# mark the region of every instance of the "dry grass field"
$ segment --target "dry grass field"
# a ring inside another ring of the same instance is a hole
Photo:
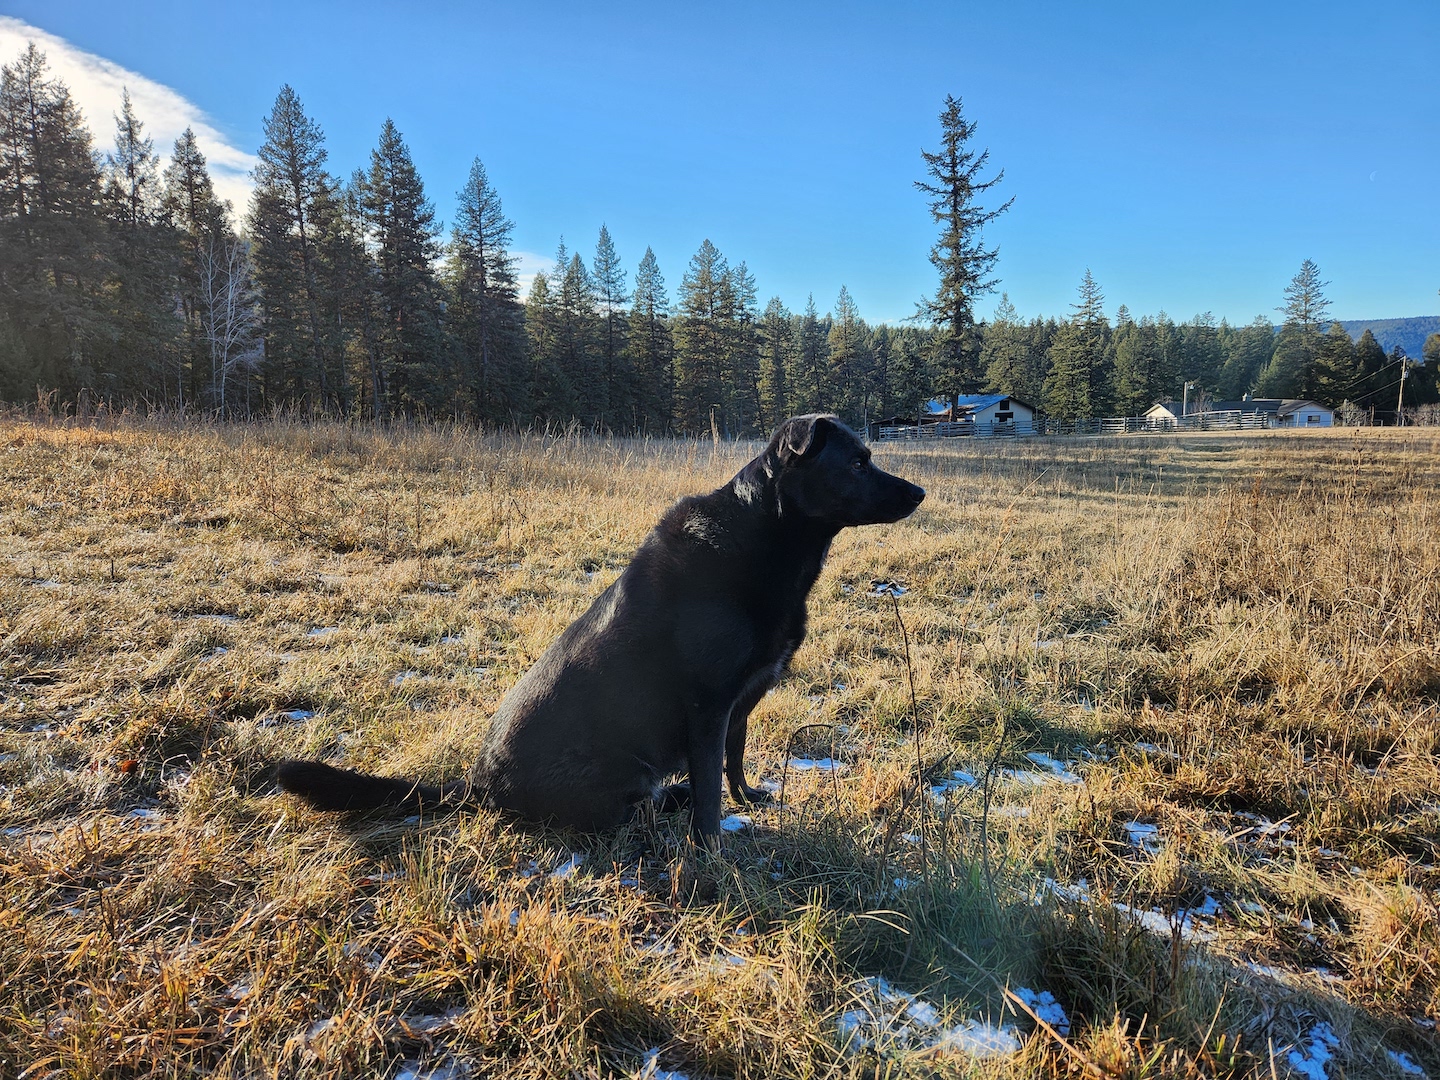
[[[294,424],[49,426],[0,419],[0,1069],[6,1077],[1029,1077],[1440,1077],[1440,926],[1436,913],[1440,835],[1440,436],[1417,430],[881,446],[877,458],[930,491],[911,521],[843,533],[811,599],[811,637],[751,722],[751,777],[784,783],[783,805],[747,810],[715,858],[689,849],[683,815],[657,817],[597,838],[515,826],[484,813],[350,819],[313,813],[274,791],[268,768],[296,753],[437,781],[461,775],[504,691],[612,578],[670,501],[725,482],[755,446]],[[876,581],[904,585],[904,596],[875,595]]]

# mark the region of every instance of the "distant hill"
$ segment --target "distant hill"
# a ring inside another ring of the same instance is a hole
[[[1352,338],[1357,341],[1368,327],[1380,345],[1388,352],[1397,346],[1403,349],[1407,356],[1418,359],[1422,356],[1423,343],[1431,333],[1440,333],[1440,316],[1423,316],[1407,318],[1370,320],[1343,320],[1342,325]]]

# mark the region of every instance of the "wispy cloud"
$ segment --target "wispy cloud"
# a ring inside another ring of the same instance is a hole
[[[192,128],[210,169],[218,196],[231,201],[239,215],[246,211],[251,187],[248,176],[256,157],[235,147],[209,122],[203,110],[175,90],[99,56],[80,49],[61,38],[12,17],[0,16],[0,62],[13,63],[32,41],[46,55],[51,75],[65,83],[83,113],[96,146],[102,153],[114,149],[114,115],[120,111],[122,91],[128,88],[134,108],[163,161],[168,161],[174,142],[188,126]]]

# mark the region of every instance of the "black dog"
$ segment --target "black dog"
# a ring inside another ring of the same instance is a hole
[[[736,800],[758,802],[769,797],[745,782],[743,757],[749,713],[782,673],[806,634],[806,600],[835,536],[843,527],[899,521],[914,512],[925,491],[877,468],[856,434],[833,416],[813,415],[789,419],[777,430],[766,449],[720,490],[679,501],[645,539],[629,565],[516,684],[497,709],[480,759],[465,780],[438,789],[334,768],[318,762],[286,761],[278,769],[279,786],[321,809],[367,809],[400,802],[476,803],[534,820],[598,831],[623,823],[643,800],[656,798],[666,777],[688,770],[692,838],[714,844],[720,829],[722,766]],[[671,805],[688,795],[679,784],[668,791]]]

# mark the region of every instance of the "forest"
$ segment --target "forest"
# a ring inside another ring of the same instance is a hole
[[[589,258],[560,240],[554,265],[521,296],[509,218],[478,156],[458,192],[455,221],[444,230],[401,133],[386,119],[369,161],[343,178],[329,164],[323,131],[289,86],[281,88],[265,126],[248,207],[219,200],[193,132],[187,130],[163,159],[127,95],[117,105],[114,152],[100,155],[82,112],[33,44],[0,77],[0,402],[85,402],[87,407],[183,410],[242,418],[276,414],[372,418],[425,415],[514,428],[569,423],[616,432],[758,434],[793,413],[828,409],[852,420],[913,413],[926,399],[993,389],[1012,394],[1060,419],[1139,414],[1158,400],[1178,398],[1186,384],[1215,398],[1306,397],[1348,410],[1351,419],[1393,408],[1402,371],[1406,406],[1438,401],[1434,364],[1408,368],[1399,350],[1387,354],[1368,330],[1357,343],[1330,315],[1318,267],[1307,259],[1284,291],[1278,327],[1270,315],[1238,327],[1204,313],[1179,323],[1163,312],[1136,317],[1122,304],[1111,322],[1101,288],[1087,269],[1067,317],[1024,318],[1002,293],[990,319],[976,318],[976,301],[999,284],[978,230],[1011,204],[983,212],[974,199],[1001,178],[979,178],[989,155],[968,145],[975,131],[952,98],[941,116],[942,151],[924,155],[940,240],[930,254],[940,285],[901,326],[867,322],[845,287],[823,313],[812,295],[798,312],[774,296],[762,305],[753,272],[704,240],[677,281],[667,279],[650,248],[629,270],[603,224]],[[1431,335],[1424,352],[1440,360],[1440,335]]]

